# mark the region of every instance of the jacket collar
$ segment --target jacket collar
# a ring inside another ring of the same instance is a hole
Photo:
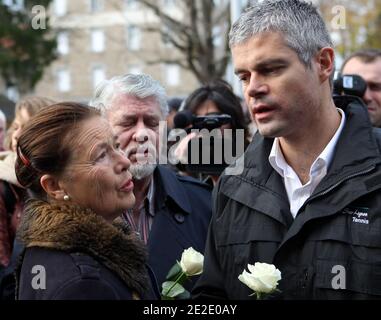
[[[282,242],[279,249],[290,239],[299,233],[303,226],[312,220],[334,215],[341,211],[356,199],[361,197],[366,194],[380,189],[381,185],[379,170],[374,176],[370,174],[376,172],[377,168],[381,162],[381,157],[380,146],[370,122],[365,106],[355,100],[349,101],[350,97],[346,97],[348,104],[342,106],[346,113],[347,121],[337,146],[332,165],[326,176],[318,186],[310,198],[304,204],[305,208],[296,218]],[[340,184],[354,176],[369,174],[369,176],[354,184],[344,185]],[[343,189],[342,193],[329,193],[330,189],[334,189],[340,185]],[[325,195],[325,201],[313,201],[320,195]]]
[[[256,135],[243,156],[237,161],[244,162],[244,168],[241,175],[224,175],[220,180],[221,190],[226,196],[251,208],[260,211],[281,223],[287,228],[292,222],[292,218],[289,212],[289,204],[285,188],[281,176],[273,169],[268,160],[268,156],[270,153],[274,139],[265,138],[258,134]]]
[[[19,239],[28,247],[35,247],[49,248],[67,252],[79,252],[91,256],[116,273],[127,285],[131,289],[143,296],[149,285],[145,264],[147,258],[145,249],[134,233],[130,232],[122,222],[116,221],[113,225],[109,224],[102,218],[90,210],[67,204],[51,204],[37,200],[31,200],[27,204],[18,232]]]
[[[245,168],[240,176],[224,176],[220,183],[225,186],[221,189],[227,196],[252,208],[260,211],[272,217],[288,227],[294,222],[289,212],[289,204],[283,181],[280,176],[271,166],[268,159],[274,140],[270,138],[265,138],[257,133],[242,158]],[[381,162],[380,147],[377,142],[365,107],[354,99],[346,98],[337,105],[346,112],[346,123],[338,142],[333,156],[332,163],[326,175],[316,189],[313,196],[330,188],[347,177],[363,171],[370,170]],[[253,194],[260,194],[260,197],[254,197]],[[361,139],[357,137],[368,137]],[[268,192],[258,192],[263,190]]]
[[[192,210],[191,204],[189,203],[189,199],[183,186],[179,181],[175,173],[171,170],[163,166],[158,165],[154,172],[154,176],[156,188],[156,192],[155,197],[157,206],[155,207],[158,208],[164,206],[169,197],[178,207],[182,209],[185,213],[190,214]]]
[[[332,163],[328,171],[327,175],[322,181],[315,192],[321,191],[345,177],[370,167],[375,166],[381,162],[381,157],[380,148],[378,144],[365,107],[355,99],[347,99],[345,105],[339,104],[346,114],[346,123],[338,142],[333,156]],[[273,169],[269,163],[268,159],[273,143],[274,139],[265,138],[257,134],[245,154],[245,168],[242,176],[261,185],[266,186],[272,173]],[[360,139],[357,137],[367,137]]]
[[[381,163],[381,158],[380,147],[377,141],[365,106],[355,98],[346,97],[335,101],[335,102],[344,109],[347,118],[345,127],[337,144],[335,153],[332,160],[332,164],[328,171],[327,175],[322,181],[315,191],[314,195],[328,188],[339,181],[357,173],[376,166]]]

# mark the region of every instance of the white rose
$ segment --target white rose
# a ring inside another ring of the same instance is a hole
[[[238,279],[254,291],[260,293],[271,293],[276,289],[278,285],[278,281],[281,280],[281,272],[273,265],[268,264],[264,263],[255,263],[255,266],[248,264],[249,273],[245,269]]]
[[[203,264],[204,258],[202,254],[196,251],[195,251],[192,247],[185,250],[184,251],[181,258],[180,264],[181,268],[186,274],[188,276],[198,275],[202,273],[203,269]]]

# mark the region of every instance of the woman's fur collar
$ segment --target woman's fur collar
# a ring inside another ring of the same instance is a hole
[[[77,206],[62,204],[51,204],[37,200],[29,200],[26,206],[25,212],[18,230],[18,238],[28,247],[38,247],[49,248],[69,252],[80,252],[93,257],[101,263],[119,275],[129,288],[143,295],[148,287],[148,278],[145,264],[147,259],[146,252],[143,244],[129,228],[121,221],[116,221],[113,225],[109,224],[101,217],[97,215],[89,209],[84,209]]]

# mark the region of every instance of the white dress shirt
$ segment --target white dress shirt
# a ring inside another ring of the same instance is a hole
[[[336,145],[343,129],[345,124],[345,114],[342,109],[337,109],[341,115],[341,122],[339,127],[335,134],[323,151],[313,163],[310,169],[309,180],[305,185],[303,185],[294,170],[289,166],[284,157],[280,147],[278,138],[275,138],[271,152],[269,156],[269,161],[272,167],[282,176],[290,205],[290,210],[294,218],[295,218],[299,210],[305,202],[312,194],[315,189],[327,173],[333,157]]]

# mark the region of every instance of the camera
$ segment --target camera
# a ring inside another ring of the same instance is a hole
[[[230,115],[217,113],[211,113],[204,116],[195,116],[188,111],[178,112],[174,119],[174,125],[175,129],[184,129],[188,135],[191,131],[200,135],[188,141],[187,150],[187,163],[178,163],[177,168],[182,171],[186,171],[195,174],[220,175],[226,167],[232,163],[227,163],[225,155],[226,151],[235,157],[237,147],[234,130],[229,131],[233,134],[224,133],[219,129],[224,125],[231,124],[232,120]]]
[[[335,96],[339,96],[346,95],[355,96],[361,98],[363,97],[367,88],[367,84],[363,78],[361,76],[357,75],[339,75],[335,81],[334,79],[334,86],[333,95]]]
[[[201,130],[203,129],[212,130],[221,127],[222,125],[231,123],[231,116],[226,114],[214,113],[210,113],[205,116],[194,116],[191,112],[187,111],[183,111],[176,114],[174,118],[174,127],[176,128],[185,129],[189,133],[193,129]]]

